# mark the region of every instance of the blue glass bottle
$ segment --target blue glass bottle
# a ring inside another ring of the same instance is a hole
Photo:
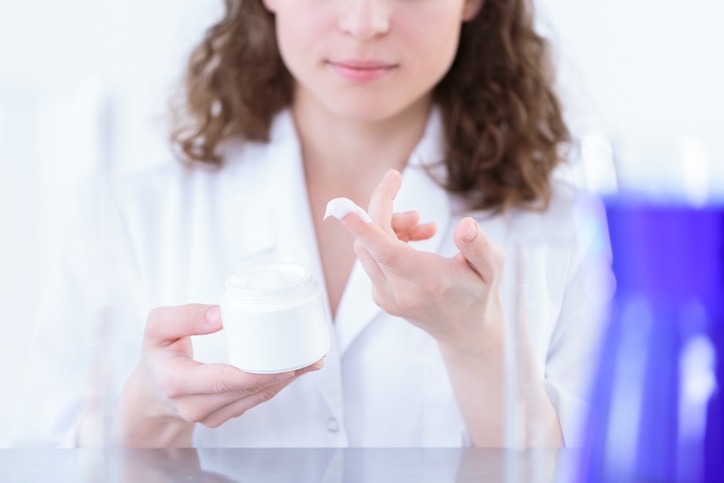
[[[607,203],[607,214],[613,254],[613,269],[616,279],[616,293],[609,312],[609,323],[595,384],[586,435],[587,442],[580,464],[579,481],[598,482],[678,481],[689,482],[724,482],[724,206],[695,208],[678,204],[666,204],[627,200],[612,200]]]

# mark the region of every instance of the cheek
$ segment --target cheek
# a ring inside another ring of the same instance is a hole
[[[293,74],[297,74],[297,70],[302,68],[309,63],[309,59],[313,58],[319,50],[329,23],[320,12],[310,13],[310,9],[299,8],[295,9],[286,8],[283,12],[276,13],[276,22],[277,40],[282,58],[284,62]]]
[[[459,41],[460,29],[460,23],[458,19],[443,15],[438,17],[431,17],[428,22],[423,22],[416,24],[414,29],[410,30],[406,36],[408,45],[416,46],[415,51],[418,59],[417,68],[431,74],[435,72],[438,76],[442,77],[450,67],[455,57]]]
[[[288,58],[294,58],[295,46],[299,45],[302,40],[303,42],[302,34],[299,30],[299,25],[294,22],[293,17],[285,13],[278,13],[276,16],[276,32],[277,40],[281,55],[285,62],[288,63]]]

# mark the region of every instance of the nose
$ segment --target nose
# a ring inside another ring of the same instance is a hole
[[[341,30],[352,36],[361,40],[368,40],[388,32],[390,24],[390,9],[389,0],[352,0],[344,4],[339,20],[339,25]]]

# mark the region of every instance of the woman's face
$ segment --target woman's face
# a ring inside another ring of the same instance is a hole
[[[295,102],[314,103],[335,115],[350,119],[377,121],[390,118],[429,100],[432,89],[448,70],[456,54],[462,22],[475,16],[483,0],[263,0],[267,8],[275,14],[278,43],[283,60],[297,83]]]

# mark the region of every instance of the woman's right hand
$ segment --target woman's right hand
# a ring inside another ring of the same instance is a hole
[[[199,423],[216,428],[231,418],[239,416],[249,409],[270,399],[302,374],[320,369],[323,365],[323,360],[300,370],[278,374],[249,374],[227,364],[204,364],[194,361],[190,336],[215,333],[223,327],[218,305],[191,304],[174,307],[155,308],[148,316],[143,342],[142,360],[127,382],[120,399],[117,417],[114,422],[114,434],[119,445],[131,447],[176,447],[191,446],[194,424]]]

